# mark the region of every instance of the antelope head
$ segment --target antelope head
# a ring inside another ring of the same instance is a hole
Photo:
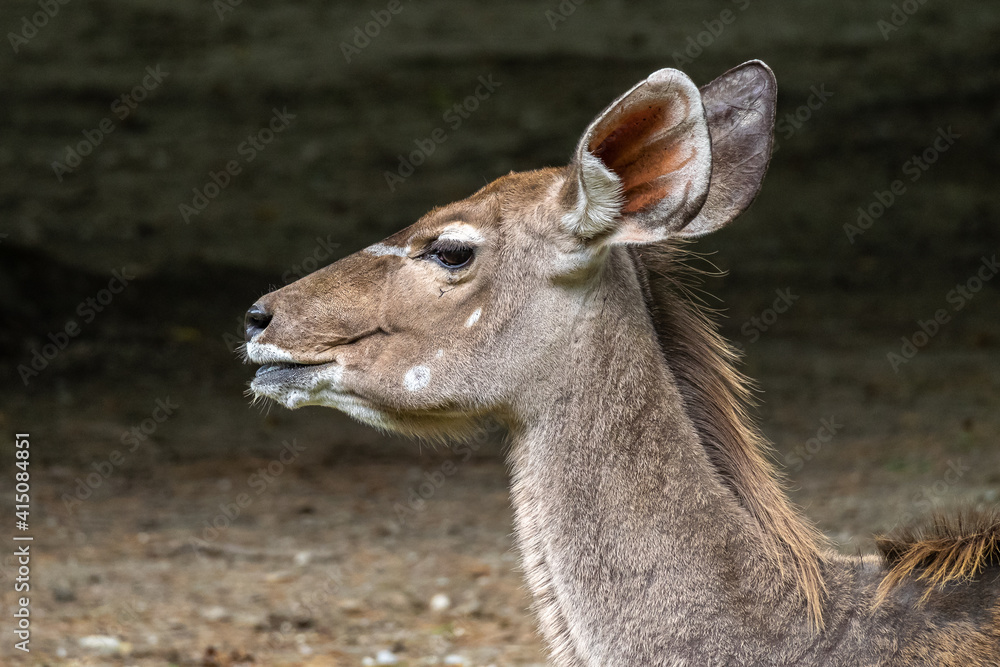
[[[423,436],[458,435],[483,415],[511,415],[523,389],[555,372],[574,338],[574,327],[602,305],[592,298],[598,285],[621,278],[623,267],[631,267],[627,246],[654,244],[675,237],[697,237],[722,227],[746,208],[758,191],[771,151],[776,86],[769,68],[755,60],[734,69],[699,90],[684,73],[671,69],[658,70],[612,103],[587,127],[568,166],[503,176],[466,199],[436,209],[394,235],[259,299],[246,315],[246,358],[260,366],[250,390],[292,409],[307,405],[327,405],[381,429]],[[642,304],[638,284],[633,278],[616,290]]]

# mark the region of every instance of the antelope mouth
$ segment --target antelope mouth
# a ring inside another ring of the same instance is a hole
[[[330,362],[315,364],[310,364],[294,362],[271,362],[261,365],[256,372],[250,387],[257,392],[269,386],[283,386],[312,385],[321,376],[326,376],[327,380],[334,379],[341,367],[335,362]]]
[[[322,405],[341,408],[341,404],[360,400],[344,388],[341,381],[344,371],[344,367],[334,362],[315,364],[283,362],[265,362],[257,371],[249,387],[250,391],[259,398],[269,398],[291,410],[306,405]]]
[[[336,361],[327,361],[310,363],[297,361],[291,352],[275,345],[247,342],[244,352],[246,361],[259,366],[249,386],[249,392],[257,397],[270,399],[292,410],[307,405],[321,405],[339,409],[370,423],[379,423],[380,417],[377,410],[344,386],[345,367]]]
[[[255,373],[255,378],[260,378],[271,373],[289,370],[304,368],[315,365],[286,362],[280,362],[278,363],[268,363],[261,366]]]
[[[297,361],[292,353],[278,346],[249,341],[244,348],[244,358],[247,363],[259,365],[250,386],[253,391],[259,394],[271,394],[279,387],[314,386],[322,381],[325,374],[327,380],[333,379],[338,380],[337,373],[342,369],[334,362],[317,362],[311,363]],[[329,369],[333,371],[317,376],[317,372]]]

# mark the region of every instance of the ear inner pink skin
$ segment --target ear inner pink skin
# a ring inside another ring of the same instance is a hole
[[[649,104],[647,108],[634,111],[623,118],[617,118],[610,133],[595,136],[587,148],[621,179],[625,198],[623,213],[633,213],[652,206],[667,196],[672,184],[670,175],[686,165],[694,153],[682,154],[676,123],[688,114],[689,105],[682,99],[676,97],[671,109],[665,104]]]

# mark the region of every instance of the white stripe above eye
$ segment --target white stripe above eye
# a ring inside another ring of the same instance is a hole
[[[452,240],[471,245],[476,245],[481,244],[486,240],[479,230],[471,225],[464,223],[455,223],[449,225],[442,230],[438,237],[439,240]]]
[[[377,243],[366,248],[365,247],[365,252],[377,257],[385,256],[387,255],[396,256],[405,258],[409,256],[410,248],[408,247],[404,248],[381,243]]]

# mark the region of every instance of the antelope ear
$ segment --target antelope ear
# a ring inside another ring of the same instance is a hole
[[[662,240],[680,230],[696,216],[704,203],[709,190],[712,162],[711,139],[700,92],[686,75],[674,69],[662,69],[652,74],[615,101],[592,122],[578,144],[562,194],[568,210],[562,221],[567,230],[584,240],[600,239],[614,243],[651,243]]]
[[[707,199],[697,216],[676,233],[679,237],[698,237],[719,229],[734,219],[750,205],[758,193],[771,156],[773,141],[777,87],[773,73],[764,62],[755,59],[727,72],[702,88],[701,93],[711,135],[713,168]]]

